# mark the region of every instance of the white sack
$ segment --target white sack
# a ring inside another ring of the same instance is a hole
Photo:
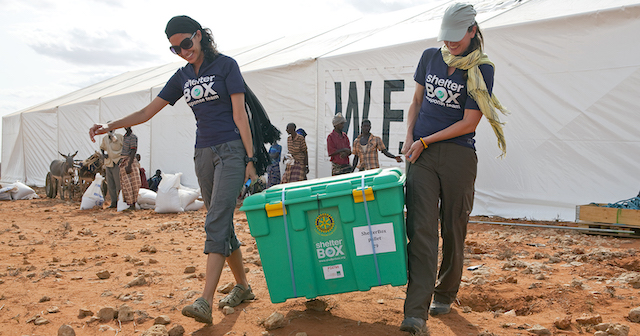
[[[180,194],[179,196],[180,178],[183,173],[169,174],[162,173],[162,179],[158,187],[156,202],[155,211],[159,213],[171,213],[182,212],[185,210],[181,205]]]
[[[155,209],[156,200],[157,196],[157,193],[149,189],[141,188],[140,187],[139,192],[138,200],[137,202],[141,209]]]
[[[97,207],[102,208],[104,201],[104,197],[102,193],[101,187],[104,179],[98,172],[90,185],[84,193],[82,197],[80,208],[82,210],[93,209],[91,208]]]
[[[180,185],[179,189],[178,189],[180,200],[180,204],[182,208],[186,211],[187,206],[194,202],[199,196],[200,198],[200,189],[194,189]]]
[[[18,189],[14,191],[11,191],[11,196],[13,200],[29,200],[34,198],[38,198],[38,197],[34,190],[28,186],[18,181],[13,185]]]
[[[15,185],[11,184],[11,185],[0,186],[0,201],[7,200],[12,200],[11,193],[18,190],[18,189]]]
[[[204,202],[199,200],[195,200],[195,201],[191,203],[184,208],[185,211],[196,211],[200,209],[204,206]]]
[[[120,212],[128,209],[130,207],[129,206],[124,200],[122,190],[120,190],[117,203],[117,211]],[[135,207],[135,209],[138,210],[142,209],[141,208],[136,202]]]

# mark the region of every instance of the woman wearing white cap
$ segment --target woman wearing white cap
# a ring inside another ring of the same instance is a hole
[[[474,136],[476,127],[483,115],[488,119],[495,131],[500,149],[505,153],[506,145],[496,110],[506,111],[492,94],[494,67],[482,50],[483,38],[475,18],[476,12],[471,4],[455,3],[447,8],[444,14],[438,39],[445,42],[441,48],[431,48],[424,51],[414,75],[416,88],[408,115],[406,142],[402,150],[408,162],[406,199],[407,205],[407,219],[409,280],[404,308],[405,317],[399,329],[417,334],[428,334],[426,323],[429,314],[434,315],[449,313],[458,291],[462,273],[467,222],[473,205],[477,161]],[[438,272],[438,222],[441,226],[443,258]]]

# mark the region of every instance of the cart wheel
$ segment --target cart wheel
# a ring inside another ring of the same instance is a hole
[[[51,176],[50,172],[48,172],[45,181],[45,186],[46,196],[50,198],[55,198],[56,196],[57,191],[55,181]]]

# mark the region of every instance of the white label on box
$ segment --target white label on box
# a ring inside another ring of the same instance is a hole
[[[353,228],[355,250],[357,256],[369,255],[373,254],[373,251],[370,237],[373,236],[376,254],[396,251],[396,246],[393,223],[387,223],[385,224],[381,224],[371,225],[371,235],[369,231],[369,226],[361,226]]]
[[[344,273],[343,269],[342,264],[336,264],[338,265],[325,266],[323,267],[323,271],[325,280],[333,279],[342,278],[344,277]]]

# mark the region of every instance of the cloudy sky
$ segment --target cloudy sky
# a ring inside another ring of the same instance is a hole
[[[426,1],[410,0],[243,0],[222,1],[216,0],[191,1],[140,0],[0,0],[0,40],[3,44],[0,60],[0,117],[35,105],[128,71],[179,61],[168,49],[169,44],[164,34],[165,23],[174,15],[189,15],[211,30],[220,50],[224,51],[304,31],[312,31],[338,25],[369,14],[387,12],[421,4]]]

